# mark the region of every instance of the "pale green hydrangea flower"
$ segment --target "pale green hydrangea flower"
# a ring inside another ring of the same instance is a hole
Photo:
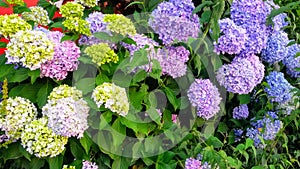
[[[73,18],[81,18],[83,15],[84,8],[81,4],[74,2],[67,2],[66,4],[62,5],[60,9],[60,13],[61,13],[63,17],[70,18],[70,19]]]
[[[24,130],[21,135],[21,143],[24,148],[31,154],[33,154],[37,157],[41,158],[42,157],[54,157],[58,155],[63,152],[68,141],[68,137],[57,135],[49,128],[47,126],[47,121],[48,121],[46,117],[42,117],[42,118],[35,120],[33,120],[30,124],[26,125]]]
[[[90,27],[89,23],[85,20],[81,19],[77,17],[73,18],[67,18],[63,23],[64,26],[69,30],[73,32],[79,33],[80,34],[91,35],[90,28]]]
[[[91,57],[93,62],[100,66],[103,64],[111,62],[116,63],[117,63],[119,59],[117,54],[112,50],[108,44],[104,43],[98,43],[100,44],[95,44],[86,48],[84,52]]]
[[[92,97],[95,102],[100,109],[100,107],[103,103],[105,107],[118,114],[122,116],[126,116],[128,114],[129,108],[129,104],[127,96],[125,89],[118,86],[112,83],[104,83],[101,85],[97,86],[94,90],[92,94]]]
[[[29,123],[36,118],[37,114],[38,113],[36,108],[30,100],[21,97],[17,97],[15,98],[9,98],[7,99],[6,112],[0,116],[0,129],[5,132],[5,133],[9,138],[11,140],[16,140],[20,138],[21,134],[21,133],[24,129],[25,125]],[[0,104],[0,110],[2,107],[2,101]]]
[[[30,30],[32,31],[20,31],[13,35],[10,41],[7,46],[6,54],[7,62],[10,63],[20,63],[25,67],[29,68],[31,70],[35,70],[40,68],[41,64],[53,58],[54,50],[54,45],[52,41],[48,39],[47,35],[44,32],[40,31]]]
[[[0,15],[0,35],[2,35],[6,38],[7,38],[13,35],[19,31],[23,30],[23,31],[32,29],[31,28],[31,25],[24,20],[16,14],[13,14],[9,15]]]
[[[12,5],[24,5],[24,0],[6,0],[7,2],[8,3]]]
[[[104,22],[108,23],[107,28],[109,30],[113,32],[118,33],[125,36],[128,35],[134,35],[136,34],[136,30],[134,25],[130,19],[125,17],[124,15],[120,14],[106,14],[103,19]]]
[[[99,0],[75,0],[75,2],[78,2],[85,6],[89,7],[93,7],[97,5]]]
[[[74,166],[63,165],[63,168],[61,169],[76,169],[76,167]]]
[[[83,97],[82,92],[79,90],[75,88],[77,87],[71,87],[65,84],[59,86],[54,88],[48,97],[49,100],[56,100],[69,97],[73,98],[74,100],[78,100]]]
[[[48,16],[48,12],[41,7],[35,6],[31,7],[30,8],[31,12],[23,12],[22,14],[22,18],[27,21],[33,21],[36,23],[34,24],[39,24],[45,26],[47,26],[50,22],[50,20]]]

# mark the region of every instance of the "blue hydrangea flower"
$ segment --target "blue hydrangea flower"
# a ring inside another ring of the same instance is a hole
[[[297,71],[296,68],[300,69],[300,56],[296,57],[296,54],[300,52],[300,45],[298,44],[294,44],[288,47],[287,48],[287,55],[285,59],[284,57],[283,63],[286,67],[286,72],[292,77],[299,78],[300,76],[300,71]]]
[[[288,34],[282,31],[276,31],[278,32],[274,32],[271,36],[269,36],[266,49],[263,49],[262,52],[262,56],[261,54],[263,61],[264,61],[268,63],[273,64],[282,60],[287,56],[286,45],[289,43]]]
[[[218,113],[220,109],[220,105],[221,99],[220,94],[217,87],[211,83],[212,82],[208,79],[202,80],[204,79],[195,79],[195,80],[191,85],[188,90],[188,93],[187,93],[189,100],[192,105],[193,106],[197,108],[197,115],[205,119],[209,119]]]
[[[240,129],[233,129],[235,137],[235,142],[236,142],[240,141],[244,132],[244,130]]]
[[[284,78],[284,74],[280,72],[272,71],[266,78],[266,80],[269,86],[265,88],[265,91],[272,102],[284,103],[290,100],[292,96],[290,92],[294,87]]]
[[[200,24],[197,15],[195,14],[192,15],[192,10],[195,8],[193,2],[190,0],[178,1],[180,0],[172,0],[174,1],[160,3],[157,7],[151,14],[149,21],[149,26],[159,35],[159,39],[161,39],[164,44],[172,44],[175,40],[182,41],[186,42],[190,36],[196,38],[200,29]]]
[[[290,22],[286,21],[287,15],[286,13],[282,13],[280,14],[275,16],[272,20],[274,24],[275,25],[269,25],[268,27],[270,35],[271,34],[274,32],[282,30],[286,25],[287,27],[289,23]],[[271,1],[268,0],[264,2],[267,10],[267,13],[270,14],[273,9],[277,9],[281,7],[277,5],[272,1]]]
[[[233,111],[233,118],[238,119],[244,119],[248,117],[249,113],[248,107],[247,104],[243,104],[239,106],[234,108]]]
[[[223,35],[220,36],[218,40],[218,43],[214,42],[215,49],[214,50],[218,55],[221,51],[222,54],[226,53],[231,54],[238,54],[242,51],[241,50],[245,48],[245,44],[248,38],[248,35],[246,34],[246,30],[239,26],[235,25],[235,23],[231,20],[228,18],[219,20],[220,30]]]

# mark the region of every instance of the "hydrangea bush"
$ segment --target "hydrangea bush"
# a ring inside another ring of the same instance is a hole
[[[12,14],[0,15],[0,46],[3,52],[0,57],[0,168],[98,169],[141,168],[173,169],[182,168],[188,169],[263,168],[300,168],[299,155],[300,88],[299,84],[300,66],[300,50],[297,18],[300,2],[261,0],[234,0],[230,2],[221,0],[207,1],[185,0],[109,1],[89,0],[39,0],[36,6],[28,6],[26,1],[18,0],[0,1],[1,8],[12,9]]]

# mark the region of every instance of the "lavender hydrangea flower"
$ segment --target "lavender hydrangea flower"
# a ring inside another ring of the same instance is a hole
[[[85,160],[81,163],[83,164],[82,169],[98,169],[98,167],[96,163],[90,162]]]
[[[220,94],[216,86],[215,86],[211,83],[209,79],[204,79],[206,80],[200,79],[196,79],[191,85],[188,90],[188,98],[191,104],[197,108],[197,115],[203,118],[208,119],[209,119],[218,113],[220,109],[220,105],[221,99]]]
[[[264,145],[263,145],[260,139],[269,140],[273,140],[282,127],[282,122],[279,120],[277,120],[278,117],[275,112],[267,112],[263,119],[260,119],[251,123],[252,128],[247,128],[246,136],[254,140],[254,145],[257,147],[263,148],[266,146]]]
[[[286,71],[291,77],[295,77],[296,78],[300,77],[300,71],[297,71],[296,68],[300,69],[300,56],[296,57],[296,54],[300,52],[300,45],[298,44],[294,44],[288,47],[287,48],[287,55],[285,59],[284,57],[283,63],[286,67]]]
[[[157,8],[151,13],[151,17],[149,21],[150,27],[159,35],[159,39],[161,39],[165,45],[172,44],[175,40],[182,41],[187,41],[190,36],[196,38],[200,29],[200,26],[198,18],[196,14],[192,15],[191,11],[195,8],[193,2],[190,0],[181,1],[173,0],[174,1],[160,3]]]
[[[274,32],[282,30],[286,25],[287,27],[289,23],[290,22],[286,21],[287,15],[286,13],[282,13],[280,14],[275,16],[272,20],[274,24],[275,25],[269,25],[268,28],[271,35]],[[273,9],[277,9],[281,6],[276,5],[272,0],[268,0],[264,2],[267,10],[267,14],[269,15]]]
[[[162,74],[167,75],[169,75],[174,78],[180,77],[186,74],[187,69],[187,65],[185,63],[188,61],[190,52],[187,50],[182,46],[174,47],[172,46],[161,49],[158,49],[156,54],[154,54],[153,59],[154,59],[158,60],[162,69]]]
[[[288,34],[282,31],[279,31],[274,33],[268,38],[267,46],[265,50],[264,48],[262,51],[262,56],[261,54],[263,61],[264,61],[268,63],[273,64],[282,60],[286,57],[287,53],[286,49],[286,45],[289,43]]]
[[[253,54],[251,55],[249,55],[245,57],[236,56],[233,60],[233,62],[242,62],[243,59],[249,60],[252,65],[254,69],[254,75],[255,73],[254,82],[256,85],[261,83],[264,77],[265,73],[264,74],[265,68],[265,67],[261,61],[260,61],[259,57]]]
[[[290,100],[292,96],[291,93],[291,89],[295,88],[284,78],[284,74],[280,72],[272,71],[266,78],[266,80],[269,86],[265,88],[265,91],[271,100],[273,102],[284,103]]]
[[[150,50],[154,50],[154,46],[159,46],[159,44],[152,39],[151,39],[146,36],[142,34],[136,34],[133,36],[130,35],[129,38],[130,38],[136,42],[136,46],[135,44],[129,44],[122,42],[121,41],[121,45],[125,47],[129,51],[131,56],[133,56],[135,51],[140,50],[138,49],[143,49],[147,44],[148,48],[149,49],[145,49],[149,51]]]
[[[218,69],[216,77],[219,83],[226,88],[227,91],[234,93],[243,94],[247,94],[251,92],[257,84],[256,85],[255,71],[253,66],[250,61],[244,58],[243,58],[229,64],[226,64],[222,66],[222,67]]]
[[[79,64],[78,58],[80,57],[80,50],[74,42],[70,41],[62,41],[64,42],[55,44],[54,53],[53,59],[49,60],[42,64],[40,68],[41,72],[40,76],[43,77],[48,77],[53,78],[57,80],[62,80],[66,78],[68,73],[68,72],[73,71],[77,69]]]
[[[219,21],[220,29],[221,33],[225,35],[220,36],[218,40],[218,43],[214,42],[215,47],[214,51],[218,54],[221,52],[222,54],[226,53],[231,54],[238,54],[242,51],[241,50],[245,48],[245,44],[247,40],[248,36],[246,33],[246,30],[239,26],[235,25],[235,23],[231,20],[228,18],[227,18]]]
[[[49,32],[45,32],[48,38],[55,44],[60,43],[62,38],[64,35],[64,34],[58,31],[47,31]]]
[[[201,167],[201,161],[198,160],[193,158],[188,158],[187,160],[186,158],[185,165],[185,169],[197,169]]]
[[[234,108],[233,111],[233,118],[238,119],[244,119],[248,117],[249,113],[248,107],[247,104],[243,104],[239,106]]]

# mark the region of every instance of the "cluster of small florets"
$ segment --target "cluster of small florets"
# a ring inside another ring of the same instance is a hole
[[[60,43],[62,38],[64,35],[64,34],[58,31],[49,31],[46,33],[48,38],[55,44]]]
[[[75,2],[78,2],[85,6],[89,7],[93,7],[97,5],[99,0],[75,0]]]
[[[273,25],[268,25],[269,33],[272,34],[274,32],[282,30],[286,25],[287,27],[289,23],[290,22],[286,21],[287,15],[286,13],[282,13],[278,15],[276,15],[273,19],[272,17]],[[273,9],[277,9],[280,7],[277,5],[273,3],[275,2],[271,1],[268,0],[264,2],[267,10],[267,14],[269,15]]]
[[[185,165],[185,169],[211,169],[211,165],[207,162],[202,163],[200,159],[195,159],[191,157],[187,159],[186,158]]]
[[[223,35],[219,37],[218,42],[219,43],[214,42],[215,46],[214,50],[218,55],[221,51],[222,54],[226,53],[231,54],[238,54],[242,51],[241,50],[245,48],[245,44],[248,38],[248,35],[246,34],[246,30],[239,26],[235,25],[235,23],[231,20],[228,18],[224,19],[219,21],[220,28],[220,31]]]
[[[30,100],[21,97],[18,97],[14,98],[8,98],[6,103],[5,112],[3,115],[0,115],[0,129],[6,133],[6,136],[10,138],[16,140],[20,138],[21,134],[21,133],[24,129],[25,125],[29,123],[34,119],[36,118],[37,114],[37,110],[36,108]],[[0,109],[2,109],[2,102],[1,101],[0,105]]]
[[[266,80],[268,84],[268,87],[265,88],[265,91],[272,102],[284,103],[288,101],[292,98],[292,94],[291,91],[294,87],[284,78],[284,74],[280,72],[272,71],[267,77],[266,75]]]
[[[98,169],[98,167],[96,163],[90,162],[85,160],[81,163],[83,164],[82,169]]]
[[[24,0],[6,0],[6,2],[12,5],[24,5]]]
[[[60,9],[60,14],[61,12],[62,16],[70,19],[75,18],[81,18],[83,15],[84,8],[81,4],[74,2],[67,2],[66,4],[62,5]]]
[[[47,117],[43,117],[36,120],[31,121],[31,123],[25,126],[25,128],[21,135],[21,143],[24,148],[31,154],[33,154],[37,157],[41,158],[42,157],[54,157],[60,154],[65,148],[65,144],[67,144],[68,138],[66,137],[55,134],[51,129],[47,127]]]
[[[202,118],[209,119],[218,113],[220,109],[220,105],[222,98],[221,100],[220,94],[217,87],[211,83],[209,79],[204,79],[206,80],[200,79],[196,79],[191,85],[188,90],[188,97],[191,104],[197,108],[197,115]]]
[[[248,117],[249,113],[248,107],[247,104],[243,104],[239,106],[234,108],[233,111],[233,118],[238,119],[244,119]]]
[[[265,140],[273,140],[282,127],[282,123],[280,120],[276,120],[278,119],[278,117],[275,112],[267,112],[263,119],[260,119],[251,123],[252,128],[247,128],[246,136],[254,140],[254,146],[262,148],[266,146],[262,144],[261,139],[261,138]]]
[[[128,114],[129,108],[129,104],[127,96],[125,89],[118,86],[112,83],[104,83],[101,85],[97,86],[94,90],[92,94],[92,97],[95,102],[100,109],[100,106],[104,104],[105,108],[107,108],[116,113],[122,116],[126,116]]]
[[[295,77],[296,78],[300,77],[300,71],[295,70],[300,68],[300,56],[296,56],[298,52],[299,54],[300,52],[300,45],[298,44],[294,44],[288,47],[287,48],[287,55],[285,59],[284,57],[283,63],[286,67],[286,71],[291,77]]]
[[[48,12],[41,7],[35,6],[34,7],[30,7],[31,12],[23,12],[22,14],[22,18],[27,21],[34,21],[36,25],[37,24],[41,25],[46,26],[50,23],[50,20],[48,16]]]
[[[289,43],[288,34],[282,31],[276,31],[278,32],[274,32],[271,36],[268,37],[267,47],[266,48],[262,50],[262,56],[261,54],[263,61],[264,61],[271,64],[278,62],[282,60],[286,57],[287,53],[286,48],[287,50],[286,45]]]
[[[24,31],[29,30],[31,29],[31,25],[29,24],[24,20],[16,14],[12,14],[10,15],[1,15],[0,18],[0,35],[2,35],[6,38],[7,38],[13,35],[19,31],[23,30]]]
[[[64,98],[72,97],[73,99],[78,100],[83,97],[82,92],[79,90],[75,88],[77,87],[71,87],[67,85],[64,84],[54,88],[48,97],[48,100],[56,100]]]
[[[44,76],[56,79],[57,80],[62,80],[66,78],[68,73],[68,72],[76,70],[78,67],[79,62],[78,59],[80,56],[80,50],[79,48],[74,42],[70,41],[64,41],[61,43],[57,43],[55,44],[54,53],[53,59],[50,60],[42,64],[40,69],[41,71],[41,77],[45,77]]]
[[[83,137],[84,130],[85,131],[88,127],[87,118],[88,116],[89,108],[87,104],[83,99],[75,100],[75,99],[71,97],[66,97],[68,98],[63,98],[56,100],[48,100],[48,102],[42,109],[42,114],[48,117],[48,127],[52,129],[54,133],[58,134],[59,135],[69,137],[75,137],[79,138]]]
[[[103,64],[113,62],[113,63],[117,63],[119,59],[118,55],[112,50],[108,44],[104,43],[98,43],[100,44],[95,44],[86,48],[84,51],[89,57],[91,57],[93,62],[100,66]]]
[[[187,66],[186,63],[189,59],[190,52],[182,46],[175,47],[171,46],[167,47],[158,49],[157,51],[151,59],[155,59],[158,60],[162,69],[162,74],[167,75],[169,75],[174,78],[180,77],[185,75],[187,70]]]
[[[112,32],[118,33],[124,36],[130,35],[134,35],[136,34],[136,30],[134,25],[130,19],[125,17],[124,15],[118,14],[105,14],[103,20],[107,25],[106,26],[107,30],[111,31]]]
[[[219,68],[216,76],[219,83],[226,88],[226,90],[233,93],[244,94],[250,93],[254,88],[257,84],[254,67],[249,60],[245,58],[241,58],[236,61],[231,63],[232,64],[226,64]]]
[[[77,167],[73,166],[69,165],[71,166],[65,165],[64,164],[62,169],[77,169],[75,168]]]
[[[195,8],[193,2],[189,0],[190,1],[178,1],[172,0],[174,1],[160,3],[157,7],[151,14],[149,22],[150,27],[159,35],[159,39],[165,44],[167,45],[175,42],[175,40],[182,41],[186,42],[190,36],[191,37],[196,38],[200,29],[200,26],[198,18],[196,14],[192,14],[193,9]]]
[[[66,19],[63,23],[64,26],[69,30],[80,34],[91,35],[91,32],[90,31],[88,22],[80,18],[76,17],[77,18]]]
[[[20,63],[25,67],[29,68],[31,70],[35,70],[40,68],[41,64],[53,58],[54,49],[54,45],[53,42],[48,39],[46,34],[44,32],[32,30],[30,31],[20,31],[15,34],[10,37],[12,37],[10,41],[7,46],[6,54],[7,62],[10,63]]]
[[[235,137],[235,142],[237,142],[241,141],[241,140],[243,137],[244,130],[240,129],[235,129],[237,128],[233,129]]]

